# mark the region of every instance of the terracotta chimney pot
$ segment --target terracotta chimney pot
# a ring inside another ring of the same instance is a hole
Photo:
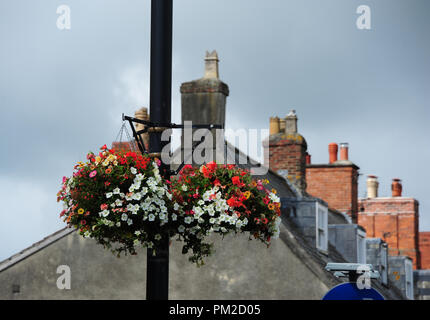
[[[401,180],[397,178],[394,178],[391,186],[392,192],[392,197],[401,197],[402,195],[402,187]]]
[[[328,147],[329,151],[329,164],[331,164],[337,161],[338,146],[337,143],[330,143]]]
[[[311,164],[311,155],[307,153],[306,154],[306,164],[309,165]]]

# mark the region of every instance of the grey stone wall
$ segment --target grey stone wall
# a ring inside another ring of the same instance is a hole
[[[206,261],[206,265],[198,269],[189,262],[186,256],[182,255],[180,243],[173,241],[170,250],[170,278],[169,299],[321,299],[329,288],[291,250],[289,246],[281,239],[274,240],[269,248],[257,241],[249,241],[246,235],[228,236],[222,241],[218,236],[215,243],[216,253]],[[145,299],[146,275],[146,250],[141,250],[138,255],[117,258],[90,239],[84,239],[73,232],[14,265],[0,272],[0,299]],[[61,275],[56,272],[58,265],[68,265],[71,270],[71,289],[59,290],[56,285],[57,278]],[[285,226],[281,225],[281,233],[287,232]]]

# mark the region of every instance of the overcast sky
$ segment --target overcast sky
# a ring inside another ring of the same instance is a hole
[[[299,120],[299,132],[306,138],[313,163],[327,163],[329,142],[350,142],[350,159],[360,167],[359,196],[365,196],[365,177],[369,174],[378,175],[380,183],[380,196],[389,196],[391,179],[397,177],[403,180],[404,196],[417,198],[420,203],[420,230],[430,230],[430,200],[428,195],[430,151],[430,62],[430,0],[258,0],[174,0],[172,115],[174,122],[180,122],[180,83],[202,77],[205,51],[216,49],[220,58],[220,76],[231,90],[227,102],[227,127],[268,129],[270,116],[285,116],[290,109],[296,109]],[[58,216],[62,206],[55,201],[62,177],[71,175],[74,164],[90,150],[96,150],[105,143],[110,145],[119,131],[122,113],[133,115],[136,108],[149,105],[149,80],[150,0],[1,0],[0,5],[0,139],[1,143],[0,176],[0,261],[65,226]],[[367,4],[371,10],[371,30],[358,30],[356,8]],[[57,29],[57,6],[69,5],[71,12],[71,30]]]

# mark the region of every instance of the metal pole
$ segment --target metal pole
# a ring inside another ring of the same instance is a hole
[[[151,5],[151,55],[150,78],[150,121],[160,123],[171,123],[171,89],[172,67],[172,13],[173,5],[172,0],[152,0]],[[155,257],[152,250],[148,248],[147,255],[147,279],[146,296],[147,300],[168,300],[169,272],[169,240],[166,235],[163,235],[163,244],[161,249],[157,250]],[[161,152],[163,147],[170,142],[161,142],[161,132],[154,132],[150,134],[150,153],[156,153]],[[170,174],[170,164],[166,164],[162,163],[160,171],[165,178]]]

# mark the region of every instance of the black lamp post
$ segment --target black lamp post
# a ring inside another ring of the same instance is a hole
[[[172,18],[173,0],[152,0],[151,5],[151,54],[150,77],[150,121],[156,123],[171,123],[171,89],[172,67]],[[147,300],[168,300],[169,272],[169,240],[167,235],[163,235],[163,243],[162,248],[158,249],[153,256],[153,250],[148,248],[147,253],[147,279],[146,296]],[[168,141],[161,142],[161,130],[154,130],[150,135],[150,148],[149,152],[156,155],[160,153],[165,145],[169,143]],[[170,164],[161,163],[160,172],[165,178],[169,178],[170,172]]]

